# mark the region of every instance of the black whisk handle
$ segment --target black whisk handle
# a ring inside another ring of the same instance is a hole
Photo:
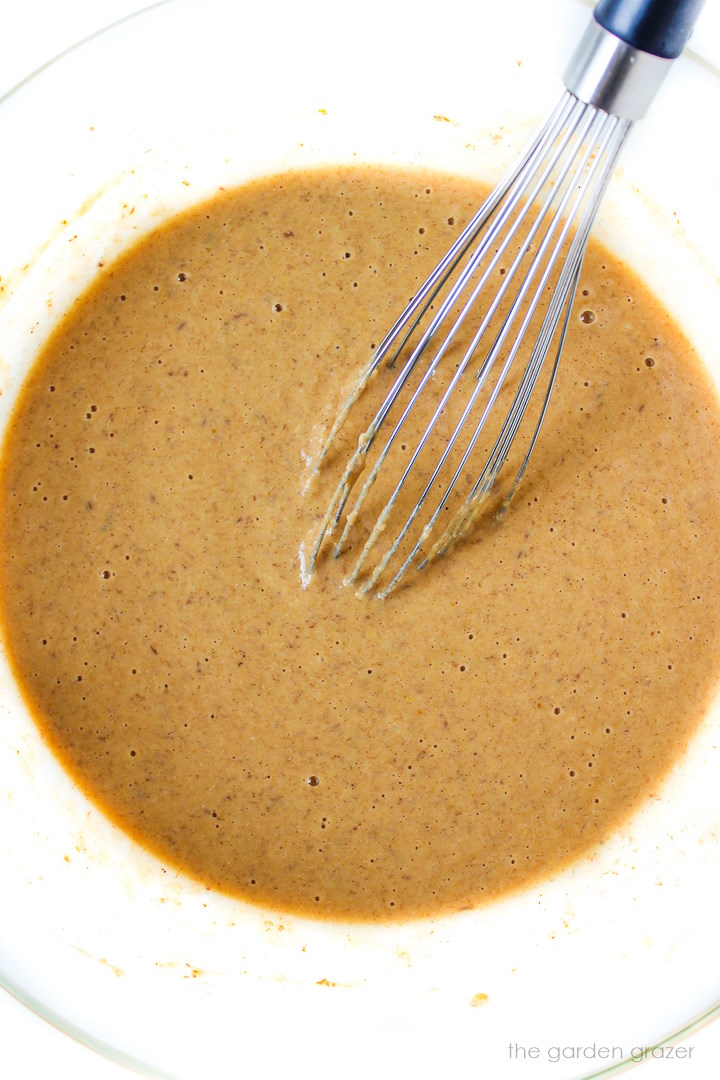
[[[599,0],[594,10],[594,19],[602,27],[634,48],[663,59],[674,59],[681,53],[690,36],[705,0]]]

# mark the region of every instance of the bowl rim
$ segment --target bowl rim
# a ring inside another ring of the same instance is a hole
[[[138,1059],[76,1025],[29,993],[8,974],[0,969],[0,985],[19,1001],[57,1029],[119,1064],[125,1065],[146,1076],[174,1080],[177,1075],[166,1072]],[[43,73],[74,52],[109,34],[118,27],[134,21],[140,21],[151,12],[174,5],[177,0],[158,0],[153,3],[121,17],[72,44],[28,74],[0,97],[0,107]],[[648,1054],[654,1049],[686,1038],[706,1024],[720,1016],[720,999],[689,1020],[685,1021],[671,1032],[646,1048]],[[640,1062],[628,1056],[598,1071],[584,1074],[586,1080],[597,1080],[614,1075]],[[688,48],[686,54],[720,81],[720,70],[710,61]],[[589,9],[592,5],[588,0],[577,0]]]

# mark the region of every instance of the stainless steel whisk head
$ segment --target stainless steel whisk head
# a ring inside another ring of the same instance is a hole
[[[374,487],[410,418],[424,402],[430,414],[417,443],[380,508],[346,581],[385,598],[415,564],[420,570],[468,532],[507,461],[554,341],[556,347],[527,447],[499,513],[504,512],[524,474],[548,408],[590,231],[621,149],[633,122],[644,114],[671,63],[686,41],[703,0],[682,0],[674,6],[660,0],[602,0],[565,73],[566,90],[556,108],[515,165],[481,207],[384,337],[341,408],[314,466],[317,472],[358,399],[383,363],[399,369],[396,378],[347,463],[318,530],[303,576],[309,581],[324,542],[335,537],[335,557],[345,550]],[[369,559],[396,514],[399,520],[393,537],[373,566]],[[470,474],[475,447],[490,437],[490,449]],[[430,446],[437,449],[434,464],[421,466]],[[419,494],[407,509],[410,478]],[[451,414],[450,434],[439,431]],[[500,417],[500,400],[511,399]],[[469,338],[457,352],[462,334]]]

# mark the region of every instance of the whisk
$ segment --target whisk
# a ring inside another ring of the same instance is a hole
[[[346,465],[316,535],[302,575],[308,583],[324,543],[341,531],[334,548],[336,558],[349,546],[361,512],[410,415],[436,386],[443,359],[449,374],[449,383],[429,407],[432,415],[377,516],[345,582],[360,584],[359,592],[386,597],[415,564],[419,570],[444,553],[469,531],[508,458],[555,338],[557,345],[528,446],[498,513],[504,513],[525,472],[548,409],[590,230],[619,154],[633,123],[644,115],[672,63],[686,43],[704,0],[600,0],[564,74],[565,91],[553,112],[517,162],[484,203],[384,337],[343,404],[314,465],[317,473],[356,402],[384,362],[400,371]],[[389,528],[392,514],[407,503],[410,476],[421,477],[421,489],[381,557],[369,568],[369,556]],[[493,341],[483,353],[466,401],[457,400],[468,380],[463,377],[487,335]],[[515,363],[521,371],[509,408],[498,419],[501,395]],[[492,446],[480,467],[468,473],[477,441],[489,438]],[[456,364],[446,361],[463,327],[470,340]],[[453,411],[460,412],[448,437],[439,433],[439,419]],[[436,442],[440,453],[424,471],[418,463]],[[380,432],[391,430],[378,452]],[[373,447],[376,457],[363,483]],[[465,323],[472,314],[478,325]],[[500,274],[500,288],[491,289]]]

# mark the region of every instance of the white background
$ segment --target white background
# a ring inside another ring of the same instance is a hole
[[[0,40],[0,96],[43,64],[77,41],[128,13],[147,6],[142,0],[65,0],[60,4],[46,0],[23,0],[3,12]],[[124,1068],[113,1064],[58,1032],[0,989],[0,1075],[11,1080],[122,1080],[133,1075]],[[694,1047],[691,1061],[662,1060],[646,1064],[638,1076],[651,1080],[714,1080],[720,1077],[720,1023],[716,1022],[690,1037],[686,1043]],[[720,68],[720,1],[709,0],[693,38],[693,49]]]

